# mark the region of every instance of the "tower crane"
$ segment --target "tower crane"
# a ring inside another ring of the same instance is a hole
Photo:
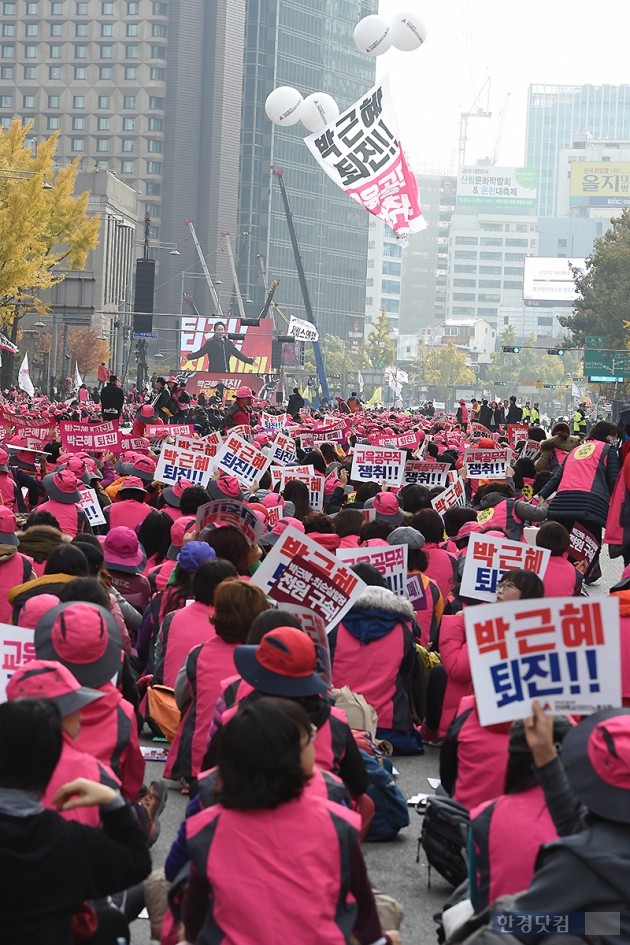
[[[489,106],[490,98],[490,90],[491,80],[488,76],[474,100],[468,111],[461,113],[460,119],[459,147],[458,151],[459,167],[465,166],[466,160],[466,149],[468,137],[468,121],[472,118],[490,118],[493,116]],[[485,90],[487,90],[486,103],[485,107],[478,104]]]

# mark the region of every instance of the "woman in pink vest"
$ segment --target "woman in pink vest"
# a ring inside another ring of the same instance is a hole
[[[10,623],[13,609],[8,599],[8,593],[15,587],[26,583],[35,578],[31,560],[18,552],[19,540],[16,534],[17,524],[15,514],[7,507],[0,504],[0,623]]]
[[[551,437],[540,444],[540,453],[534,464],[536,471],[547,470],[553,473],[562,465],[570,452],[581,444],[580,436],[572,436],[568,423],[561,421],[552,426]]]
[[[46,510],[51,513],[59,523],[62,532],[72,538],[77,534],[84,531],[92,532],[85,514],[79,506],[81,496],[78,488],[79,480],[69,469],[64,469],[45,476],[43,480],[43,484],[49,498],[38,507],[42,510]]]
[[[178,674],[185,662],[188,655],[194,647],[202,644],[215,635],[213,620],[215,591],[222,582],[230,578],[236,579],[238,575],[235,567],[230,562],[219,560],[205,560],[195,571],[192,583],[192,602],[183,608],[168,614],[162,622],[155,648],[155,663],[153,682],[174,689]]]
[[[555,597],[580,596],[583,578],[582,573],[568,558],[568,552],[570,545],[570,536],[565,527],[559,522],[549,521],[541,526],[536,535],[536,546],[551,550],[551,556],[543,578],[543,582],[545,589],[545,597]]]
[[[143,571],[145,576],[165,561],[170,545],[170,534],[172,522],[169,516],[154,508],[137,529],[138,540],[145,552],[147,559]]]
[[[119,526],[124,526],[132,529],[141,524],[153,509],[146,503],[147,493],[142,482],[138,477],[128,476],[117,493],[115,501],[105,510],[105,515],[108,521],[110,530]]]
[[[18,511],[19,500],[18,487],[9,471],[8,460],[9,462],[9,455],[7,451],[0,448],[0,499],[4,505],[14,512]]]
[[[415,514],[410,521],[410,525],[421,533],[425,539],[423,550],[428,558],[428,565],[424,571],[425,575],[437,584],[445,601],[451,592],[456,570],[456,557],[440,547],[444,539],[444,524],[440,515],[432,509],[423,509]]]
[[[148,580],[142,573],[146,560],[146,556],[135,531],[125,526],[112,527],[105,537],[100,539],[103,543],[104,562],[111,576],[113,585],[125,600],[141,614],[145,611],[151,594]]]
[[[271,607],[266,597],[258,587],[241,580],[229,579],[221,583],[215,591],[213,627],[209,627],[206,642],[194,648],[188,655],[175,689],[176,699],[183,714],[177,734],[172,744],[165,768],[165,777],[175,779],[193,779],[198,775],[206,748],[207,736],[216,702],[226,678],[235,674],[234,651],[236,645],[244,643],[255,616]]]
[[[299,942],[303,945],[343,945],[353,937],[361,945],[380,942],[384,945],[399,945],[398,932],[383,934],[359,845],[358,816],[325,798],[316,798],[303,790],[314,770],[314,732],[306,713],[291,702],[266,698],[242,707],[226,727],[219,766],[219,803],[190,818],[186,826],[188,850],[192,863],[183,916],[186,935],[190,941],[259,942],[270,943]],[[264,885],[267,894],[258,900],[255,909],[243,909],[242,876],[255,888]]]
[[[549,505],[548,518],[562,523],[569,532],[577,522],[593,534],[599,546],[602,538],[602,530],[607,520],[611,499],[620,469],[617,451],[615,447],[618,437],[618,427],[606,421],[598,421],[592,428],[584,442],[570,453],[563,465],[558,468],[550,480],[540,491],[539,498],[544,499],[556,493]],[[585,575],[585,583],[590,584],[601,575],[598,553]]]
[[[196,516],[188,515],[176,520],[170,527],[170,544],[164,561],[150,570],[146,575],[149,581],[153,594],[165,590],[173,571],[177,564],[177,559],[188,533],[194,531]]]
[[[143,784],[145,763],[139,748],[138,726],[133,706],[123,698],[112,681],[121,670],[122,656],[120,632],[111,612],[96,604],[70,602],[61,604],[44,615],[36,625],[34,640],[37,659],[59,661],[71,671],[81,685],[98,690],[103,696],[83,708],[82,726],[75,741],[79,749],[92,754],[104,764],[109,765],[121,782],[121,792],[128,799],[134,802]]]
[[[109,766],[77,747],[76,739],[80,730],[83,708],[104,696],[100,691],[81,686],[69,670],[59,662],[34,659],[17,669],[8,682],[6,694],[9,701],[23,698],[52,700],[59,710],[62,723],[62,748],[61,755],[42,801],[44,807],[51,810],[57,809],[53,801],[58,789],[63,785],[79,777],[107,785],[116,790],[120,789],[120,782]],[[93,827],[101,827],[99,807],[79,807],[72,810],[59,812],[62,817]]]
[[[526,740],[523,720],[515,721],[510,730],[504,794],[471,810],[471,833],[469,869],[470,895],[475,913],[479,913],[500,896],[514,894],[528,888],[534,873],[536,860],[540,847],[557,839],[558,835],[545,801],[543,789],[537,782],[533,772],[533,757]],[[566,717],[559,716],[554,719],[554,742],[559,745],[572,726]]]

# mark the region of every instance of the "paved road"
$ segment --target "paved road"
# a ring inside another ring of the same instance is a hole
[[[365,855],[373,885],[380,890],[394,896],[403,904],[406,915],[401,931],[405,945],[434,945],[437,941],[432,916],[441,909],[451,890],[447,883],[433,871],[429,889],[427,864],[422,851],[420,863],[416,864],[417,842],[421,824],[420,817],[411,809],[411,824],[393,842],[364,845]],[[423,757],[395,759],[400,774],[399,783],[406,797],[421,792],[430,793],[427,777],[438,777],[439,761],[439,750],[428,746]],[[162,864],[185,810],[186,799],[172,788],[162,820],[162,833],[152,852],[155,866]],[[623,565],[620,559],[611,562],[605,550],[602,557],[603,578],[588,590],[591,595],[605,594],[620,577]],[[148,945],[150,940],[148,921],[138,920],[132,926],[132,945]],[[147,780],[160,777],[164,765],[151,763],[147,767]]]

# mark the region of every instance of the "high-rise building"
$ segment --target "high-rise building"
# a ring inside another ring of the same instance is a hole
[[[157,311],[180,312],[182,271],[198,265],[192,241],[185,242],[184,218],[193,219],[213,276],[229,283],[229,262],[222,250],[221,231],[236,230],[238,177],[236,171],[240,133],[245,0],[111,0],[31,0],[0,1],[0,122],[6,126],[14,116],[33,121],[33,142],[59,131],[58,160],[62,164],[79,157],[83,171],[111,171],[139,193],[139,220],[148,211],[151,217],[151,239],[178,243],[181,257],[159,256]],[[205,293],[199,300],[200,309],[206,302]]]
[[[385,310],[394,334],[398,334],[399,322],[403,249],[390,228],[381,220],[371,216],[369,223],[369,232],[365,308],[365,331],[367,336],[373,323],[378,319],[381,309]]]
[[[362,338],[365,308],[368,230],[369,215],[333,184],[308,151],[302,139],[307,133],[300,123],[291,127],[274,126],[263,111],[266,97],[276,86],[293,86],[305,95],[318,91],[330,93],[343,111],[375,83],[375,61],[357,51],[352,33],[360,17],[377,12],[378,0],[328,0],[318,5],[309,0],[247,0],[239,202],[238,269],[242,296],[251,298],[257,311],[265,295],[260,263],[266,267],[268,285],[274,277],[281,281],[275,299],[286,314],[305,315],[285,214],[273,168],[283,170],[313,310],[321,336],[330,333],[354,342],[353,334]]]
[[[538,169],[538,211],[541,216],[553,216],[556,212],[556,204],[559,185],[559,170],[558,159],[560,150],[571,146],[575,132],[587,132],[597,139],[630,139],[630,84],[618,86],[606,85],[599,86],[587,85],[530,85],[529,90],[526,142],[526,166]]]

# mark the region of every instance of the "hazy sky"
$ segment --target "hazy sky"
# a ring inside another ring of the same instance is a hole
[[[405,53],[392,49],[377,59],[378,74],[390,72],[402,141],[414,167],[437,171],[456,166],[461,111],[469,111],[487,76],[491,78],[490,119],[470,118],[466,160],[469,164],[492,153],[507,93],[511,93],[496,163],[500,166],[522,166],[524,159],[527,92],[528,84],[619,84],[630,82],[630,67],[624,51],[625,41],[630,34],[630,0],[611,0],[595,3],[590,0],[531,0],[521,3],[499,0],[380,0],[380,13],[385,16],[405,10],[417,10],[428,29],[427,41],[418,51]],[[486,108],[487,96],[485,91],[478,104]],[[351,103],[338,103],[342,109]]]

